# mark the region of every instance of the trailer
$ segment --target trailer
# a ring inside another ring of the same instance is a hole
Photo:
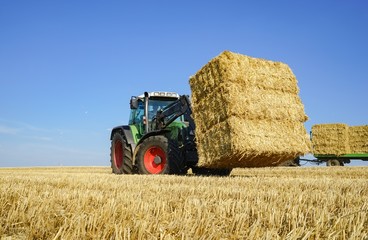
[[[366,153],[362,154],[358,153],[354,153],[350,154],[346,154],[338,156],[336,155],[314,155],[319,162],[326,162],[326,165],[329,166],[344,166],[344,164],[348,164],[351,163],[352,160],[359,160],[368,161],[368,154]]]
[[[325,163],[326,163],[326,166],[344,166],[345,164],[349,164],[353,160],[357,160],[368,161],[368,154],[366,153],[362,154],[360,153],[351,153],[353,154],[335,155],[331,154],[327,155],[317,155],[319,154],[313,155],[316,159],[311,159],[299,158],[298,160],[298,164],[300,167],[300,161],[312,163],[314,163],[318,165]]]
[[[328,124],[317,124],[313,125],[310,134],[312,145],[312,151],[315,159],[310,160],[306,159],[300,159],[305,161],[319,164],[324,163],[328,166],[344,166],[344,164],[349,164],[353,160],[359,160],[368,161],[368,146],[367,142],[368,132],[368,125],[358,126],[351,126],[341,123],[330,123]]]

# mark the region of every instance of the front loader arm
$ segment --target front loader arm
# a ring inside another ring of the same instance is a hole
[[[167,106],[163,109],[157,112],[156,117],[156,129],[159,130],[166,128],[169,125],[179,117],[183,115],[184,115],[184,119],[189,123],[189,127],[191,127],[191,129],[195,129],[195,125],[192,116],[191,118],[192,111],[190,101],[188,96],[186,95],[182,95],[179,99]]]

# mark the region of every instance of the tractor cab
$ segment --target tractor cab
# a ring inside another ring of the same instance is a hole
[[[162,110],[169,105],[179,99],[179,94],[171,92],[161,92],[157,91],[155,92],[151,92],[136,96],[131,97],[130,104],[130,113],[129,124],[132,130],[133,136],[137,143],[142,136],[154,130],[154,119],[158,111]],[[175,123],[172,124],[175,125]]]

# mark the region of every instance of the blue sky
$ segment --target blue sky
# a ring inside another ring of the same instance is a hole
[[[109,131],[112,127],[127,123],[129,115],[129,97],[147,91],[160,90],[173,91],[183,94],[190,94],[188,79],[208,61],[224,50],[228,50],[255,57],[285,62],[291,67],[299,82],[300,94],[310,120],[305,124],[308,130],[316,123],[342,122],[351,125],[368,125],[368,26],[368,3],[362,0],[342,1],[175,1],[32,1],[2,0],[0,4],[0,167],[21,166],[88,165],[109,166]]]

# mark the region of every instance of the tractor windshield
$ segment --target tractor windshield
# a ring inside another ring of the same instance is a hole
[[[150,98],[148,108],[148,121],[152,123],[152,118],[156,115],[157,111],[158,111],[164,108],[175,101],[176,101],[176,98]],[[138,105],[136,109],[131,109],[129,124],[141,124],[143,123],[144,109],[144,103],[142,100],[138,100]]]
[[[175,101],[177,99],[171,98],[157,99],[153,99],[151,98],[149,102],[148,111],[148,115],[149,121],[152,121],[152,118],[156,115],[157,111],[161,110],[167,106],[168,105]]]

